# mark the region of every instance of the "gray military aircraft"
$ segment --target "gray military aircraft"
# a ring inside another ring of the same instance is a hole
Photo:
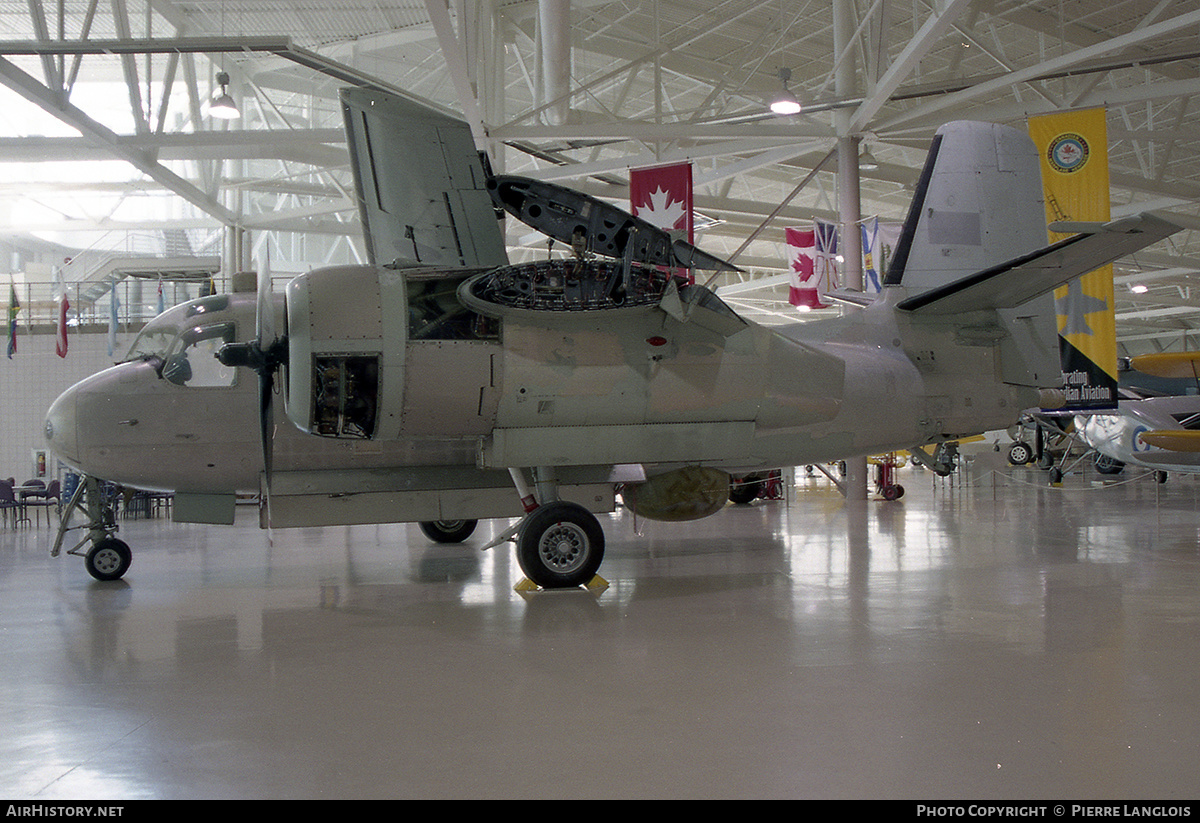
[[[292,279],[281,298],[264,289],[206,297],[171,309],[146,325],[126,360],[69,388],[47,412],[46,440],[63,461],[88,476],[136,488],[174,492],[176,520],[229,524],[238,492],[261,494],[262,525],[276,527],[415,521],[436,541],[464,541],[480,518],[520,518],[501,538],[513,538],[523,573],[540,587],[571,587],[592,582],[602,561],[605,536],[595,513],[615,510],[618,497],[642,517],[675,520],[711,515],[727,502],[730,473],[825,462],[941,442],[1007,426],[1028,406],[1049,406],[1061,380],[1051,291],[1072,278],[1158,241],[1178,228],[1149,213],[1097,226],[1048,247],[1037,153],[1025,133],[998,125],[961,122],[945,125],[936,135],[884,287],[878,296],[843,294],[862,306],[838,318],[767,328],[740,317],[712,291],[675,275],[690,268],[721,270],[727,264],[602,201],[545,182],[490,174],[462,121],[396,96],[355,88],[341,97],[371,264],[318,269]],[[107,580],[125,574],[131,554],[108,519],[91,506],[85,540],[88,571]],[[572,248],[571,256],[510,266],[500,220],[509,214]]]

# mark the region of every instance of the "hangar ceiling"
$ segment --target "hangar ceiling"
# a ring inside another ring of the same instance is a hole
[[[694,0],[0,0],[0,100],[12,114],[0,120],[0,232],[16,249],[60,242],[85,247],[117,232],[180,238],[195,253],[221,247],[230,226],[244,231],[256,252],[269,245],[273,270],[301,269],[362,255],[336,91],[355,81],[402,91],[465,115],[499,170],[551,179],[618,202],[627,200],[628,168],[676,160],[693,162],[702,248],[738,259],[746,284],[727,288],[740,310],[766,318],[794,317],[777,286],[784,272],[783,227],[838,215],[836,163],[812,172],[842,136],[855,136],[878,161],[878,169],[861,171],[861,214],[902,220],[932,134],[944,122],[968,117],[1023,126],[1028,115],[1101,106],[1108,110],[1113,216],[1155,209],[1186,227],[1180,234],[1116,266],[1118,335],[1126,353],[1200,347],[1200,100],[1200,0]],[[244,116],[234,122],[210,118],[206,110],[221,71]],[[781,86],[781,68],[790,71],[789,87],[806,106],[798,116],[777,117],[765,105]],[[545,254],[545,244],[510,226],[510,244],[518,254]]]

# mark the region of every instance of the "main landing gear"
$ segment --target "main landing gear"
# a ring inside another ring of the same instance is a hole
[[[67,504],[62,514],[58,531],[51,553],[52,557],[59,556],[68,531],[86,529],[86,535],[66,553],[83,557],[87,571],[94,578],[101,581],[111,581],[121,579],[128,570],[132,561],[132,553],[128,545],[116,537],[117,527],[113,509],[105,498],[103,486],[99,480],[82,475],[75,489],[69,496]],[[87,521],[79,526],[71,526],[70,521],[75,510],[79,510]],[[89,543],[90,547],[85,550],[84,546]]]
[[[559,589],[583,586],[594,587],[606,583],[596,575],[604,556],[605,538],[599,521],[587,508],[572,502],[559,500],[553,469],[541,468],[535,470],[536,494],[530,489],[522,470],[509,469],[526,515],[516,524],[496,537],[485,549],[489,549],[511,539],[515,542],[518,563],[527,580],[541,589]],[[419,527],[428,538],[439,543],[459,543],[471,536],[478,522],[474,520],[419,521]],[[548,502],[538,504],[539,498]]]
[[[526,512],[525,517],[501,539],[515,535],[518,563],[529,581],[544,589],[568,588],[594,584],[604,553],[605,543],[603,531],[596,517],[584,507],[572,502],[559,500],[553,469],[541,468],[535,470],[537,496],[531,491],[521,470],[509,469]],[[547,502],[538,504],[538,497]]]
[[[421,521],[418,525],[422,532],[430,539],[438,543],[460,543],[465,540],[476,530],[478,520],[439,520],[437,521]]]
[[[555,501],[540,506],[529,513],[522,521],[516,538],[518,563],[529,580],[543,588],[565,588],[585,585],[593,580],[603,559],[604,539],[602,528],[593,514],[577,504],[563,501]]]

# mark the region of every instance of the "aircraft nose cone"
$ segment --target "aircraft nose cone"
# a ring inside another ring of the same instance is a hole
[[[76,426],[77,391],[72,387],[66,391],[53,402],[47,413],[44,424],[44,435],[49,448],[62,459],[68,463],[77,464],[79,459]]]

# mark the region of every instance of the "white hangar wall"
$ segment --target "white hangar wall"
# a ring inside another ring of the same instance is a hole
[[[22,328],[18,333],[17,351],[10,360],[0,353],[0,478],[13,477],[18,483],[36,476],[35,451],[46,451],[48,460],[45,472],[47,480],[55,476],[56,461],[46,448],[43,431],[46,410],[63,390],[86,377],[111,365],[124,354],[132,339],[132,335],[120,335],[115,356],[108,355],[108,332],[71,332],[67,357],[62,359],[55,353],[55,336],[51,333],[28,333]],[[4,352],[8,351],[6,334]]]

